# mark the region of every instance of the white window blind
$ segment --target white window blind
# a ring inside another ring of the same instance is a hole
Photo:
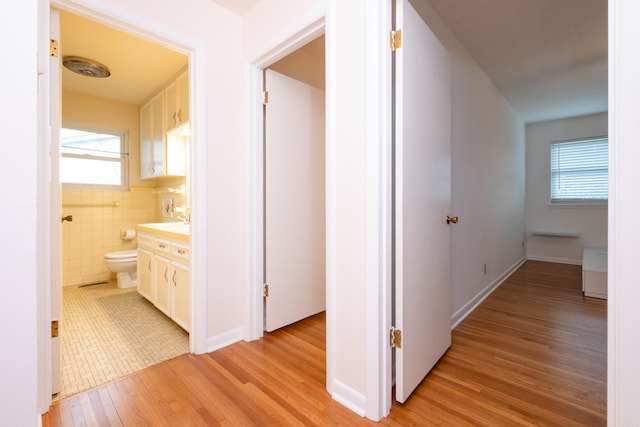
[[[608,201],[608,138],[593,139],[567,142],[555,142],[551,144],[551,202]]]

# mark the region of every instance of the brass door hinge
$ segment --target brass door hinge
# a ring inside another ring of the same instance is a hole
[[[268,91],[264,91],[263,94],[263,104],[266,105],[268,104],[269,100],[269,93]]]
[[[269,295],[269,285],[265,283],[264,285],[263,292],[264,297],[268,297]]]
[[[401,348],[402,344],[402,331],[393,327],[392,327],[390,331],[390,346],[393,348]]]
[[[53,320],[51,323],[51,337],[54,338],[58,337],[58,335],[59,325],[58,320]]]
[[[53,57],[58,57],[58,41],[53,39],[50,39],[50,56]]]
[[[402,30],[401,29],[393,31],[393,29],[390,34],[390,42],[391,50],[394,51],[402,47]]]

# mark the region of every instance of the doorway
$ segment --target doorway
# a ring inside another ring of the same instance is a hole
[[[320,36],[270,66],[264,72],[265,95],[264,118],[264,274],[265,281],[264,328],[269,332],[321,312],[326,309],[325,252],[325,139],[324,36]]]
[[[164,84],[187,70],[190,59],[188,55],[129,34],[126,28],[121,31],[63,10],[61,14],[61,58],[72,55],[93,56],[96,60],[105,54],[97,49],[100,39],[113,41],[119,37],[129,38],[130,42],[115,43],[131,49],[135,45],[147,55],[148,67],[133,67],[144,81],[156,79],[148,93],[138,93],[131,88],[144,86],[138,81],[119,81],[125,87],[107,88],[108,96],[101,95],[99,86],[93,93],[89,77],[75,75],[61,68],[62,125],[67,127],[82,123],[125,129],[128,136],[128,149],[123,153],[129,165],[129,188],[121,190],[63,190],[56,201],[53,196],[51,202],[62,206],[63,213],[73,213],[76,221],[63,223],[61,242],[63,265],[62,283],[52,282],[62,295],[62,321],[61,330],[63,358],[72,359],[69,354],[80,356],[69,366],[63,366],[63,375],[67,375],[62,385],[61,396],[85,389],[192,350],[194,345],[188,334],[175,325],[136,292],[136,288],[118,289],[102,258],[107,252],[137,248],[135,239],[120,239],[120,232],[135,229],[135,224],[162,222],[161,199],[168,193],[185,209],[190,208],[191,171],[184,176],[152,181],[142,181],[140,169],[140,136],[139,108],[146,100],[162,89]],[[161,61],[166,69],[162,74],[148,56],[154,48],[166,54]],[[70,42],[68,51],[64,40],[74,40],[73,29],[80,32],[80,44]],[[67,340],[72,334],[72,323],[83,333]],[[159,329],[167,332],[173,338],[158,338]],[[137,93],[137,98],[118,98],[118,92],[132,96]],[[114,73],[124,74],[122,68],[112,64]],[[189,158],[195,144],[188,144],[188,154]],[[135,326],[134,321],[142,321],[147,327]],[[171,343],[160,350],[159,343]],[[119,49],[118,54],[124,55],[127,49]],[[146,339],[152,344],[139,346]],[[81,364],[92,372],[83,372]],[[80,378],[69,379],[69,374]],[[122,58],[125,63],[133,61]],[[190,250],[192,258],[196,251]]]
[[[265,223],[264,218],[265,200],[264,196],[265,184],[265,157],[264,146],[265,136],[264,105],[256,102],[250,112],[249,122],[253,123],[254,132],[247,147],[249,163],[254,166],[247,170],[248,193],[247,216],[250,227],[248,234],[247,250],[249,254],[247,288],[245,309],[245,340],[261,339],[265,330]],[[251,91],[263,99],[264,93],[264,71],[303,46],[323,36],[325,31],[324,17],[306,27],[281,44],[275,47],[270,51],[258,57],[250,63],[252,68],[247,83]],[[325,66],[319,66],[323,71]]]

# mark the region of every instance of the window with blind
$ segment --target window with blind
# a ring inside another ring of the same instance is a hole
[[[573,203],[577,202],[596,203],[606,202],[608,198],[608,138],[594,138],[585,140],[558,142],[552,142],[551,147],[550,179],[551,183],[551,202],[560,203],[564,202]]]
[[[62,128],[60,136],[61,149],[60,170],[60,180],[64,188],[88,188],[107,190],[128,190],[128,166],[125,133]]]

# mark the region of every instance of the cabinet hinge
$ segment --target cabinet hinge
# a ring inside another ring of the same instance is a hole
[[[50,56],[53,57],[58,57],[58,41],[53,39],[50,39]]]
[[[393,327],[392,327],[390,331],[390,347],[395,348],[401,348],[402,346],[402,331]]]
[[[268,297],[269,295],[269,285],[266,283],[265,282],[263,289],[263,295],[264,297]]]
[[[400,30],[392,30],[390,34],[390,46],[392,51],[394,51],[402,47],[402,30],[398,29]]]
[[[267,105],[269,101],[269,93],[268,91],[264,91],[263,94],[263,105]]]
[[[54,338],[58,337],[58,333],[59,325],[58,320],[53,320],[51,323],[51,337]]]

